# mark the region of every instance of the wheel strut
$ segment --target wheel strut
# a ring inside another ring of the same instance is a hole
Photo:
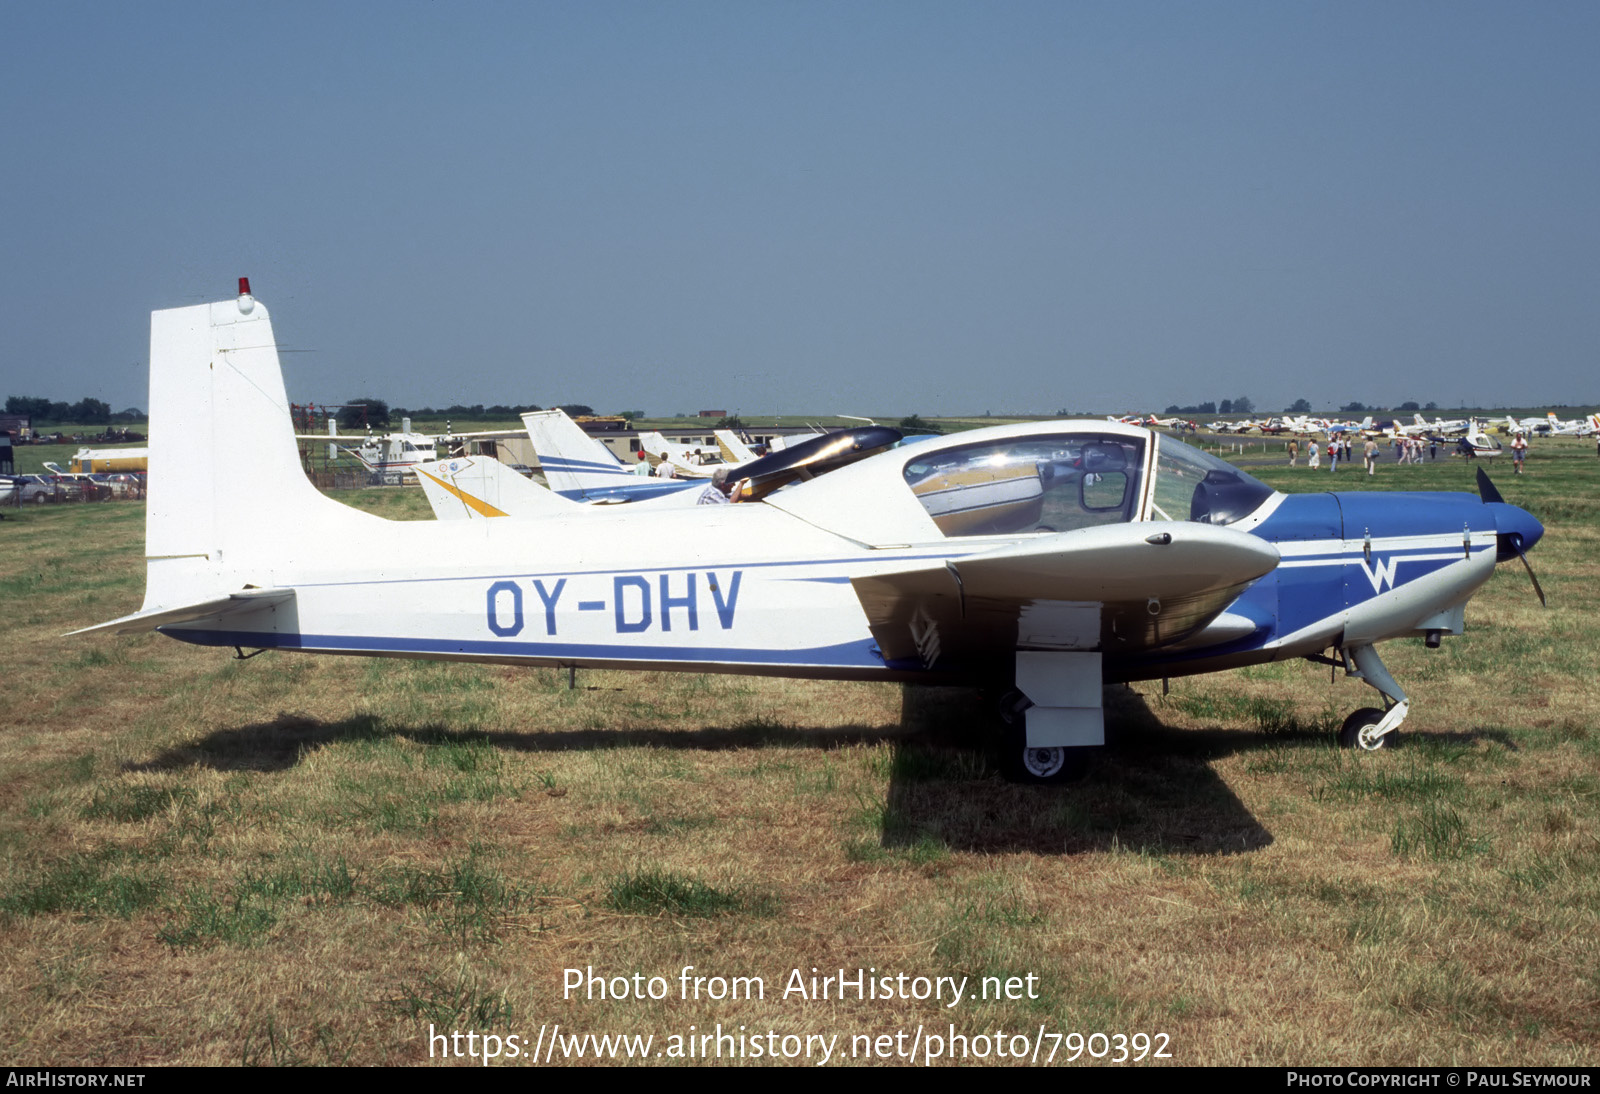
[[[1374,646],[1369,644],[1349,647],[1345,652],[1347,658],[1346,669],[1347,675],[1364,681],[1380,692],[1391,705],[1378,724],[1364,735],[1371,741],[1396,731],[1409,713],[1409,702],[1404,692],[1386,669]]]

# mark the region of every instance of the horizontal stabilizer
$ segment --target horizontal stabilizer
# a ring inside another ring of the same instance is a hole
[[[174,608],[142,611],[97,625],[71,632],[67,636],[97,633],[124,635],[140,633],[168,625],[234,614],[291,601],[296,597],[293,589],[248,589],[221,597]]]

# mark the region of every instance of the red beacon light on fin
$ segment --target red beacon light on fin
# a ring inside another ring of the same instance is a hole
[[[247,277],[240,277],[238,281],[239,287],[239,294],[237,305],[241,314],[248,315],[253,311],[255,304],[250,291],[249,281]]]
[[[249,280],[247,277],[240,277],[238,280],[239,296],[247,296],[251,295]]]

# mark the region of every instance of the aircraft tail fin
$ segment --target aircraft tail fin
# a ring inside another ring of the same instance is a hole
[[[660,458],[663,453],[671,453],[676,446],[666,440],[661,433],[654,431],[644,431],[637,436],[643,451],[654,461]]]
[[[605,490],[634,481],[633,477],[603,443],[588,435],[561,409],[523,413],[522,419],[531,439],[543,473],[552,490],[565,497],[582,497],[592,490]]]
[[[532,517],[564,515],[579,507],[578,503],[563,498],[535,484],[497,459],[486,456],[452,458],[412,468],[422,486],[436,517],[441,520],[464,519],[490,519],[500,517]]]
[[[743,441],[731,430],[719,429],[714,432],[724,462],[731,464],[740,464],[748,462],[755,458],[754,454]]]
[[[151,313],[149,486],[146,519],[147,584],[141,618],[275,584],[274,574],[320,557],[330,542],[348,542],[353,536],[387,523],[327,498],[311,484],[301,465],[268,309],[252,298],[241,278],[241,296],[225,301]]]

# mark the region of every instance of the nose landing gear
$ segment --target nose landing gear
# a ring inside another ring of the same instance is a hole
[[[1394,747],[1397,739],[1396,732],[1408,713],[1409,704],[1405,694],[1386,669],[1373,645],[1351,646],[1344,650],[1346,673],[1350,677],[1363,680],[1380,692],[1391,705],[1386,711],[1375,708],[1360,708],[1345,720],[1338,733],[1338,742],[1343,747],[1374,751]]]
[[[1380,735],[1377,730],[1386,713],[1380,709],[1368,707],[1356,710],[1344,722],[1338,732],[1338,741],[1341,747],[1374,751],[1392,747],[1395,739],[1393,731]]]

